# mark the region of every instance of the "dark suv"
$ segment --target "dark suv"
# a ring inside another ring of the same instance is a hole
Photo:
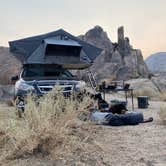
[[[32,93],[38,95],[36,96],[41,96],[46,93],[47,93],[54,88],[52,87],[59,86],[61,89],[63,94],[67,94],[68,95],[74,91],[79,92],[81,88],[85,87],[85,83],[84,81],[80,81],[77,77],[73,76],[68,70],[61,67],[54,66],[48,65],[26,65],[21,72],[20,77],[14,78],[12,79],[14,80],[18,79],[15,84],[15,97],[24,98],[28,93]],[[20,103],[21,99],[18,103],[18,107],[19,105],[21,107],[23,103],[22,102]]]

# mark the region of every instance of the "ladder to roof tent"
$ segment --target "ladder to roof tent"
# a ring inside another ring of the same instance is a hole
[[[89,81],[92,88],[96,93],[97,84],[94,74],[89,70],[87,72]]]

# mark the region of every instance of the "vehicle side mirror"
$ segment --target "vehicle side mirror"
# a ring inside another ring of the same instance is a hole
[[[19,78],[17,74],[16,76],[12,76],[11,79],[12,82],[17,81]]]

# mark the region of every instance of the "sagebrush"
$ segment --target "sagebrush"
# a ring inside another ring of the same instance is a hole
[[[60,160],[66,164],[80,163],[84,164],[89,165],[96,163],[98,165],[103,165],[102,155],[100,146],[95,143],[95,136],[97,127],[87,122],[80,121],[78,118],[82,113],[86,112],[86,107],[94,102],[86,95],[81,98],[81,100],[76,99],[73,95],[69,98],[65,98],[59,91],[53,90],[52,92],[39,99],[37,99],[31,96],[27,97],[27,102],[23,116],[24,117],[20,119],[15,113],[10,117],[5,119],[3,124],[0,129],[0,153],[1,151],[0,162],[4,164],[6,162],[13,161],[21,159],[25,159],[33,157],[37,155],[41,155],[55,161]]]
[[[162,123],[165,125],[166,125],[166,105],[164,105],[160,107],[160,110],[158,114],[160,118]]]
[[[166,101],[166,91],[164,91],[160,93],[159,98],[161,101]]]

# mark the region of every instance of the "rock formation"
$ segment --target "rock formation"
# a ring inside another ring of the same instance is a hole
[[[124,28],[119,26],[118,31],[118,42],[116,43],[111,42],[111,41],[108,37],[106,32],[104,32],[102,28],[98,26],[97,26],[92,29],[88,31],[85,35],[80,36],[80,38],[98,47],[103,49],[103,51],[99,57],[98,56],[94,63],[95,64],[91,67],[92,71],[96,73],[97,79],[98,80],[106,79],[115,80],[115,79],[120,80],[125,80],[133,78],[144,77],[148,77],[149,74],[148,69],[145,63],[144,62],[143,57],[141,51],[137,49],[133,49],[131,45],[130,44],[129,38],[124,36]]]
[[[10,81],[11,76],[16,75],[18,75],[21,67],[22,66],[20,62],[10,53],[9,48],[5,47],[0,47],[0,84],[8,84],[12,81]]]
[[[130,42],[128,37],[124,37],[124,27],[122,26],[118,28],[118,43],[117,47],[119,51],[122,55],[125,55],[129,54],[132,48],[130,45]]]
[[[144,78],[139,78],[141,79],[136,79],[128,80],[127,83],[129,83],[131,88],[135,89],[134,90],[134,94],[136,97],[139,96],[145,96],[154,97],[158,97],[160,93],[160,91],[156,85],[152,80]]]

